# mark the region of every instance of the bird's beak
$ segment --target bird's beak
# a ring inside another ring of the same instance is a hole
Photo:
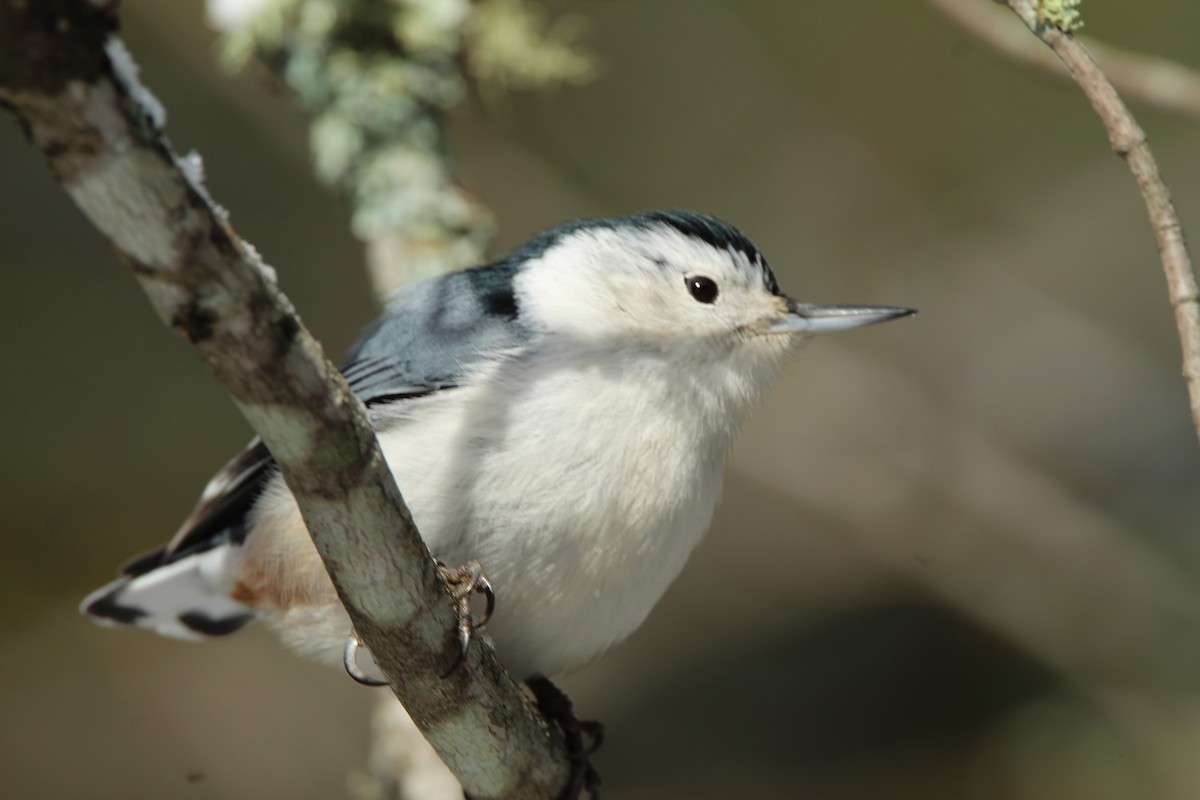
[[[915,314],[915,309],[878,306],[823,305],[801,304],[789,299],[787,303],[787,312],[776,320],[768,329],[768,333],[820,333],[842,331],[888,321]]]

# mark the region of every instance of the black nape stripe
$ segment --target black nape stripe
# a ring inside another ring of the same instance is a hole
[[[761,254],[752,242],[733,226],[715,217],[697,212],[677,210],[658,210],[640,213],[626,218],[630,224],[641,228],[650,223],[666,224],[687,236],[703,241],[715,248],[741,251],[751,263],[762,260]]]
[[[742,253],[751,264],[759,267],[765,288],[774,295],[782,294],[774,274],[756,246],[735,227],[713,216],[693,211],[670,209],[648,211],[622,217],[574,220],[564,223],[540,233],[524,245],[483,270],[470,270],[466,272],[489,312],[514,319],[518,312],[512,292],[512,282],[517,268],[526,261],[540,257],[566,237],[586,230],[631,228],[644,229],[664,225],[713,247]]]
[[[254,619],[255,615],[251,613],[245,613],[223,618],[215,619],[202,612],[196,611],[181,613],[178,618],[180,622],[188,628],[203,635],[212,636],[224,636],[236,632]]]

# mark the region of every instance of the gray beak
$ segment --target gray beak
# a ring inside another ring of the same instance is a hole
[[[799,304],[789,299],[787,313],[774,322],[768,331],[772,333],[820,333],[842,331],[879,323],[915,314],[917,310],[897,307]]]

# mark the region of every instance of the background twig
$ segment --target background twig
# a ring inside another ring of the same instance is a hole
[[[1125,160],[1142,194],[1160,254],[1182,350],[1182,372],[1189,395],[1193,426],[1200,437],[1200,296],[1180,221],[1143,131],[1122,101],[1113,85],[1079,41],[1072,35],[1040,20],[1037,0],[1006,0],[1008,6],[1035,35],[1051,49],[1083,91],[1104,125],[1113,151]]]

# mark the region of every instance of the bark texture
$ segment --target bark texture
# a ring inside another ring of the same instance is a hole
[[[190,341],[276,458],[356,628],[413,719],[473,798],[554,797],[567,780],[567,763],[560,737],[551,733],[522,691],[498,665],[489,647],[473,645],[466,664],[447,678],[441,677],[457,657],[454,616],[447,589],[414,526],[359,403],[278,288],[273,271],[237,236],[203,186],[197,157],[177,157],[162,132],[163,110],[139,81],[132,61],[114,34],[117,24],[115,5],[62,0],[0,1],[0,103],[10,110],[70,196],[133,271],[163,322]]]

